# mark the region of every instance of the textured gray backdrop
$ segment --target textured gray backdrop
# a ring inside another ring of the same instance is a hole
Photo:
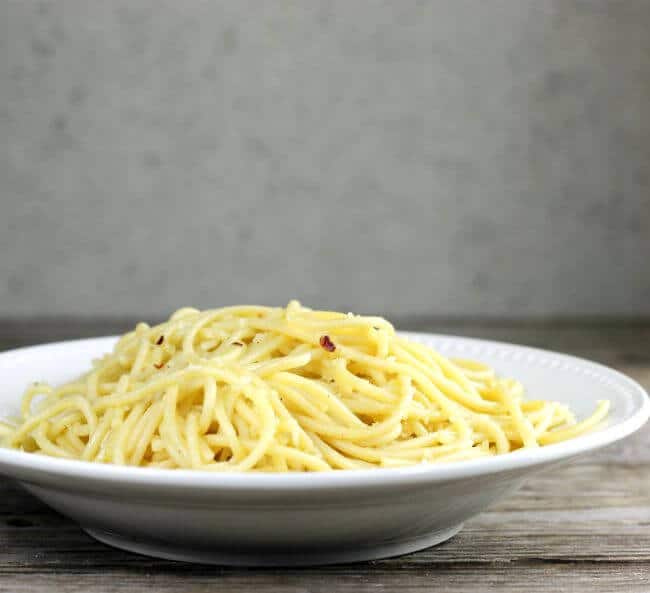
[[[542,316],[552,314],[650,315],[650,1],[550,0],[224,2],[74,1],[42,2],[2,0],[0,24],[0,317],[70,314],[159,316],[182,304],[210,306],[241,301],[281,303],[296,295],[308,304],[400,315]]]

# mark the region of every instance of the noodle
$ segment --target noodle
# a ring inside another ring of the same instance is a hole
[[[222,471],[254,471],[275,472],[398,467],[420,463],[438,463],[505,454],[518,449],[537,447],[573,438],[592,429],[608,415],[609,402],[601,401],[592,415],[578,423],[567,407],[556,402],[524,399],[522,386],[514,380],[498,378],[490,367],[475,361],[447,359],[426,346],[400,337],[385,319],[306,309],[294,300],[285,308],[242,306],[203,311],[187,308],[175,312],[167,322],[151,327],[143,323],[119,339],[113,351],[97,361],[86,375],[57,388],[41,383],[32,384],[24,395],[20,422],[0,424],[1,445],[57,457],[126,465]]]

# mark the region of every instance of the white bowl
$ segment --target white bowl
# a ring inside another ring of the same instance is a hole
[[[79,523],[91,536],[116,547],[163,558],[231,565],[308,565],[369,560],[412,552],[442,542],[461,530],[464,521],[521,486],[527,477],[540,470],[624,438],[640,428],[649,417],[650,403],[642,387],[622,374],[595,363],[565,355],[525,347],[466,338],[421,334],[406,334],[412,338],[427,343],[445,355],[478,359],[494,367],[500,374],[517,378],[524,384],[528,397],[551,399],[569,404],[580,418],[590,413],[599,399],[609,399],[613,403],[607,425],[594,432],[566,442],[485,459],[402,468],[290,474],[217,474],[187,470],[145,469],[58,459],[0,448],[0,472],[20,481],[29,491],[55,509]],[[0,353],[0,416],[16,414],[23,389],[31,381],[65,382],[87,369],[91,359],[112,348],[114,337],[56,343]]]

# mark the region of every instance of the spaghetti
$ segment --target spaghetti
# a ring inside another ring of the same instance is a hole
[[[419,463],[437,463],[503,454],[524,447],[537,447],[575,437],[593,428],[607,415],[609,403],[602,400],[589,418],[577,423],[568,407],[557,402],[524,399],[521,383],[496,376],[491,368],[475,361],[447,359],[430,348],[399,336],[385,319],[306,309],[294,300],[285,308],[238,306],[205,311],[181,308],[167,322],[151,327],[143,322],[119,340],[113,351],[95,362],[87,374],[58,388],[38,382],[25,391],[19,422],[0,429],[3,445],[57,457],[138,466],[225,471],[315,471],[404,466]]]

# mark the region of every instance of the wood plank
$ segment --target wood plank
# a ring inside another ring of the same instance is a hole
[[[650,567],[646,564],[610,564],[586,563],[569,563],[538,563],[519,565],[500,563],[489,567],[452,564],[414,571],[393,566],[366,565],[364,571],[357,565],[327,567],[319,569],[288,569],[246,570],[182,565],[152,569],[146,565],[141,567],[117,568],[109,574],[103,571],[86,570],[74,571],[63,570],[46,574],[24,574],[0,573],[0,593],[48,593],[52,591],[64,591],[68,593],[109,593],[149,591],[177,593],[213,593],[217,591],[232,593],[249,593],[253,591],[292,593],[392,593],[413,593],[436,592],[471,593],[497,591],[501,593],[557,593],[561,591],[576,593],[648,593],[650,585]]]

